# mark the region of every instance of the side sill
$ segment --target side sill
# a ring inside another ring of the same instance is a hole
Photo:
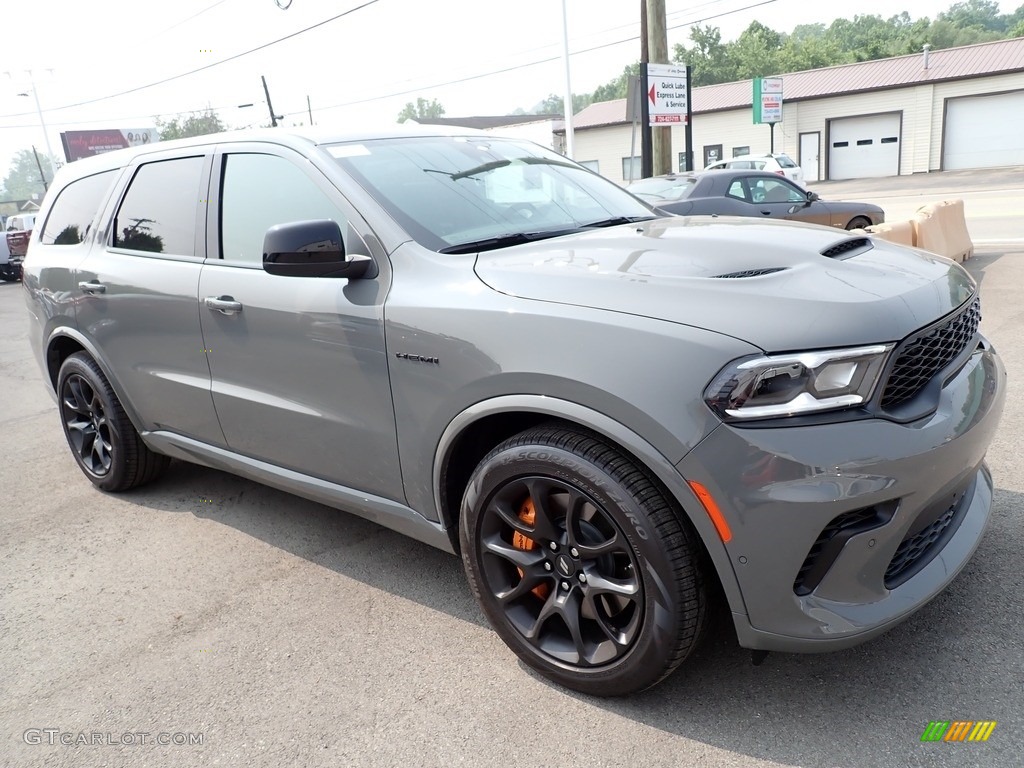
[[[454,554],[448,535],[440,524],[428,520],[411,508],[390,500],[276,466],[272,464],[236,454],[228,450],[165,431],[142,432],[141,437],[152,450],[170,457],[231,473],[361,517],[402,534],[447,552]]]

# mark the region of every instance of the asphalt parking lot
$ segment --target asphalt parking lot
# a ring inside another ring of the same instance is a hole
[[[773,654],[758,668],[719,621],[696,656],[659,688],[627,699],[599,700],[564,691],[528,672],[491,632],[468,592],[458,559],[362,520],[226,474],[176,462],[161,481],[129,494],[111,496],[95,491],[75,466],[27,341],[27,321],[21,284],[0,284],[0,446],[0,766],[576,766],[811,766],[853,768],[876,766],[1019,766],[1024,745],[1024,469],[1024,300],[1024,208],[1015,205],[1024,191],[1024,170],[999,178],[901,179],[814,186],[824,197],[928,202],[960,189],[979,250],[966,267],[982,285],[983,329],[1003,356],[1010,375],[1007,409],[989,457],[997,488],[991,525],[974,559],[945,593],[891,633],[851,651],[809,656]],[[922,730],[933,720],[995,720],[997,725],[986,743],[921,743]]]

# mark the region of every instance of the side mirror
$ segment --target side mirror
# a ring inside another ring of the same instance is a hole
[[[813,191],[807,191],[807,199],[808,203],[812,203],[817,201],[821,199],[819,194]]]
[[[267,273],[283,276],[339,278],[355,279],[376,276],[376,266],[371,258],[360,256],[346,258],[340,226],[332,220],[311,220],[276,225],[267,230],[264,238],[263,255],[263,267]]]

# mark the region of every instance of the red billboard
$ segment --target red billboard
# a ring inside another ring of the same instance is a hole
[[[154,128],[143,129],[103,129],[87,131],[68,131],[60,133],[66,159],[68,162],[114,150],[151,143],[158,141],[158,136]]]

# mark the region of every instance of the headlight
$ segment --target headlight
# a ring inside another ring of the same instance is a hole
[[[840,350],[812,352],[754,358],[734,362],[721,371],[707,388],[704,394],[706,403],[725,420],[739,420],[800,415],[860,405],[870,400],[892,344]]]

